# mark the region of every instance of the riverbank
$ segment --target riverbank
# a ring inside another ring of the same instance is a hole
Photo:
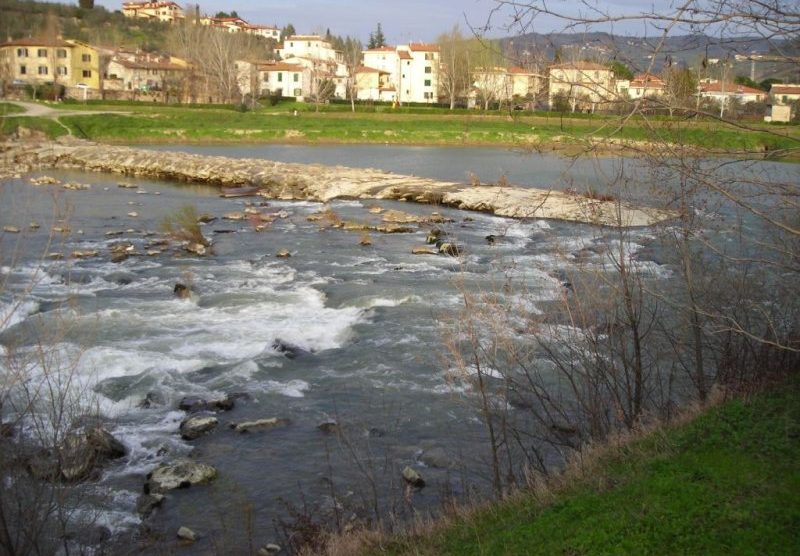
[[[257,187],[263,197],[284,200],[308,200],[326,202],[336,199],[373,199],[398,200],[444,206],[514,218],[544,218],[611,226],[648,226],[675,217],[670,211],[635,206],[605,197],[594,197],[591,193],[565,192],[514,186],[507,184],[466,184],[401,175],[372,169],[357,169],[338,166],[281,163],[257,159],[237,159],[107,145],[63,137],[60,141],[34,140],[8,142],[0,146],[6,167],[13,168],[68,168],[228,187]]]
[[[614,154],[645,154],[657,145],[662,149],[674,144],[697,149],[703,156],[723,155],[744,158],[796,159],[800,148],[800,127],[748,123],[746,128],[708,119],[686,120],[677,118],[573,114],[539,113],[506,114],[462,111],[454,114],[421,109],[407,112],[345,112],[340,106],[326,107],[320,112],[291,110],[283,106],[240,112],[227,107],[196,107],[132,104],[51,105],[64,115],[41,118],[10,115],[0,121],[0,131],[9,132],[21,125],[45,131],[51,137],[69,134],[77,137],[114,144],[164,144],[173,142],[203,144],[269,143],[314,144],[372,144],[438,146],[474,146],[553,150],[570,154],[588,148],[596,152]],[[65,126],[55,125],[55,118]]]
[[[522,493],[511,499],[430,525],[421,533],[402,537],[370,539],[359,553],[393,555],[601,554],[616,553],[647,554],[679,553],[692,554],[787,554],[800,547],[800,533],[796,526],[800,517],[800,500],[796,495],[800,486],[800,382],[794,377],[786,384],[750,399],[736,399],[706,412],[685,424],[651,431],[636,441],[614,443],[595,450],[591,456],[534,492]],[[340,546],[353,554],[353,544],[342,538],[330,547],[334,555]]]

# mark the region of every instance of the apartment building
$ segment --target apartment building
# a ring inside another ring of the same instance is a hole
[[[312,71],[304,65],[283,62],[267,61],[252,61],[240,60],[236,62],[237,81],[240,91],[243,96],[255,94],[259,97],[277,94],[282,97],[292,97],[296,100],[303,101],[313,93],[312,86],[313,86]]]
[[[318,35],[292,35],[284,38],[283,42],[276,47],[276,52],[283,62],[290,64],[304,66],[311,74],[311,94],[317,94],[324,81],[331,81],[334,85],[333,96],[337,98],[347,98],[347,84],[349,77],[345,63],[343,53],[334,49],[331,43]]]
[[[561,96],[568,102],[572,111],[581,110],[588,110],[593,111],[605,107],[617,99],[616,88],[613,72],[609,66],[591,62],[570,62],[551,65],[548,69],[549,77],[549,105],[553,107],[557,96]]]
[[[57,38],[52,40],[42,39],[21,39],[0,44],[0,55],[14,83],[36,85],[51,83],[62,85],[66,88],[67,97],[85,98],[88,90],[99,91],[101,82],[99,54],[96,48],[80,41]]]
[[[411,43],[394,47],[384,47],[363,51],[364,67],[374,71],[370,72],[362,71],[360,81],[365,87],[358,88],[358,98],[363,100],[388,101],[403,103],[407,102],[422,103],[434,103],[438,101],[439,74],[439,46],[420,43]],[[374,87],[375,83],[375,75],[374,70],[378,72],[378,88]]]

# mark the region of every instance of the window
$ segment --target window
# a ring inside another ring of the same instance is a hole
[[[278,72],[278,82],[282,82],[283,80],[283,76],[282,72]]]
[[[427,74],[431,74],[432,72],[432,67],[428,66],[426,66],[424,72]]]
[[[785,94],[782,98],[782,102],[785,104],[789,103],[788,102],[788,96],[786,95]]]
[[[82,54],[81,58],[82,62],[91,62],[91,55],[89,54]]]
[[[289,44],[292,49],[294,47],[294,43],[292,42],[289,43]]]
[[[57,75],[62,76],[66,76],[67,74],[67,67],[63,66],[58,66],[56,70]]]
[[[18,48],[17,51],[17,56],[21,58],[28,57],[28,49],[26,48]]]
[[[294,88],[294,96],[297,97],[302,96],[302,91],[300,88],[296,88],[295,90]]]
[[[48,75],[48,67],[46,66],[39,66],[38,69],[38,74],[41,75]]]
[[[424,81],[424,86],[426,87],[430,87],[431,85],[431,79],[430,81],[429,79]]]
[[[19,68],[19,73],[22,75],[26,75],[27,73],[27,69],[25,65],[21,65]]]
[[[40,57],[47,57],[48,54],[47,49],[38,49],[37,52],[37,56]]]
[[[82,76],[85,78],[90,78],[92,77],[92,73],[91,70],[83,70],[82,72]]]
[[[57,57],[62,59],[67,57],[67,53],[66,49],[58,49],[57,52]]]
[[[294,74],[293,75],[293,80],[295,83],[299,82],[299,75],[300,74],[296,73]]]

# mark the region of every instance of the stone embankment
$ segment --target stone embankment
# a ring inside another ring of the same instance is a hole
[[[483,185],[470,185],[395,174],[373,169],[357,169],[340,166],[282,163],[259,159],[242,159],[142,149],[93,143],[69,138],[58,141],[18,141],[2,145],[2,158],[7,168],[70,168],[211,185],[222,187],[258,187],[266,197],[284,200],[308,200],[325,202],[335,199],[376,199],[399,200],[439,205],[515,218],[545,218],[606,225],[647,226],[673,217],[671,213],[612,201],[593,199],[578,194],[515,186]]]

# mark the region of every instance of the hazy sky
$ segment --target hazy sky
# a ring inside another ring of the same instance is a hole
[[[393,45],[410,41],[433,41],[441,33],[459,24],[465,33],[470,33],[470,27],[480,29],[484,27],[497,4],[494,0],[226,0],[193,0],[206,13],[236,10],[240,16],[252,23],[284,26],[291,22],[299,33],[323,32],[329,28],[333,34],[353,36],[365,42],[378,23],[382,24],[387,41]],[[636,0],[547,0],[546,5],[552,9],[577,15],[592,7],[613,13],[636,13],[651,6],[648,1]],[[506,27],[511,21],[507,11],[493,14],[490,28],[484,31],[487,36],[494,38],[520,34],[519,26],[510,31]],[[629,23],[593,29],[611,31],[619,34],[642,35],[646,32],[642,23]],[[541,16],[536,21],[534,30],[543,33],[563,30],[564,22]],[[112,10],[121,10],[122,0],[95,0],[97,4]],[[656,0],[656,6],[666,10],[673,0]],[[174,0],[180,4],[185,4],[185,0]],[[76,4],[78,0],[66,0]],[[573,32],[583,31],[576,28]]]
[[[236,10],[240,16],[252,23],[275,24],[280,28],[291,22],[299,33],[311,33],[329,28],[333,34],[354,36],[366,42],[371,32],[380,21],[387,39],[390,43],[400,43],[410,41],[433,41],[437,35],[458,23],[466,32],[468,23],[474,26],[484,26],[494,4],[492,0],[271,0],[198,0],[201,10],[207,13]],[[96,4],[111,10],[121,9],[122,0],[96,0]],[[500,29],[494,29],[493,36],[506,36]]]

